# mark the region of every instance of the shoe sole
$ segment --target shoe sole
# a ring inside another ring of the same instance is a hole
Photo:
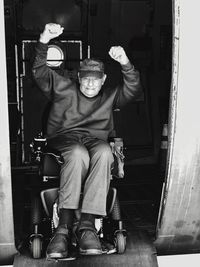
[[[68,254],[69,253],[58,253],[54,252],[56,253],[51,253],[46,255],[46,258],[49,259],[58,259],[67,258]]]
[[[94,249],[86,249],[88,250],[79,249],[80,256],[81,255],[101,255],[103,253],[102,250]]]

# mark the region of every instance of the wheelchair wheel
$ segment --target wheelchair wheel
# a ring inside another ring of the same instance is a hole
[[[126,238],[123,234],[122,232],[117,232],[115,238],[116,247],[118,255],[119,254],[123,254],[125,252],[126,246]]]
[[[36,236],[35,236],[31,242],[31,249],[30,247],[32,256],[35,260],[36,259],[41,258],[42,250],[42,239],[40,237]]]

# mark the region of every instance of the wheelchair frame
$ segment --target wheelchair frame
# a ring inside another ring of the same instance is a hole
[[[125,252],[126,246],[126,231],[123,226],[119,201],[117,196],[117,192],[116,188],[110,187],[107,199],[107,216],[104,218],[95,219],[95,226],[99,225],[98,234],[102,242],[109,242],[113,245],[113,249],[105,249],[104,253],[110,254],[115,253],[121,254]],[[57,197],[58,187],[43,190],[40,194],[40,198],[36,195],[32,201],[31,210],[31,222],[34,230],[29,239],[30,241],[30,250],[33,258],[41,258],[43,249],[43,242],[44,236],[39,233],[39,225],[41,222],[41,202],[47,218],[51,221],[51,232],[53,232],[56,226],[53,217],[55,217],[55,213],[53,213],[53,206]],[[42,134],[39,134],[30,145],[32,154],[32,159],[39,167],[39,176],[41,176],[44,182],[59,178],[59,172],[60,166],[63,162],[63,157],[54,151],[48,151],[47,139],[42,136]],[[124,178],[123,166],[124,162],[123,147],[123,142],[121,138],[115,138],[110,143],[111,148],[117,164],[116,166],[120,166],[112,175],[113,177]],[[54,163],[54,168],[49,170],[49,166],[53,166]],[[110,227],[112,223],[114,226]]]

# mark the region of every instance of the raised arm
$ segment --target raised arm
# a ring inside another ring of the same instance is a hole
[[[52,88],[55,87],[52,85],[56,82],[55,81],[57,75],[55,71],[51,70],[46,64],[47,56],[48,44],[50,40],[54,38],[59,36],[63,32],[63,28],[58,24],[50,23],[45,25],[44,31],[42,32],[40,36],[39,41],[36,46],[36,54],[32,69],[33,75],[34,78],[39,87],[46,95],[46,96],[50,97]]]
[[[132,100],[136,99],[141,95],[142,91],[142,87],[140,83],[140,79],[139,72],[135,70],[134,66],[131,63],[124,50],[121,46],[113,46],[109,51],[109,56],[110,54],[111,58],[120,63],[122,69],[123,77],[123,83],[122,85],[118,87],[118,89],[115,101],[115,105],[116,107],[120,107],[124,105]]]
[[[38,40],[42,43],[47,44],[50,40],[55,38],[62,34],[64,29],[60,24],[50,23],[49,23],[45,25],[44,31],[40,34],[40,39]]]

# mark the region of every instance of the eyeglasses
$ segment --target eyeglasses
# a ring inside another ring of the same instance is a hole
[[[93,77],[82,77],[81,80],[83,83],[87,83],[92,82],[96,84],[97,83],[101,82],[101,78]]]

